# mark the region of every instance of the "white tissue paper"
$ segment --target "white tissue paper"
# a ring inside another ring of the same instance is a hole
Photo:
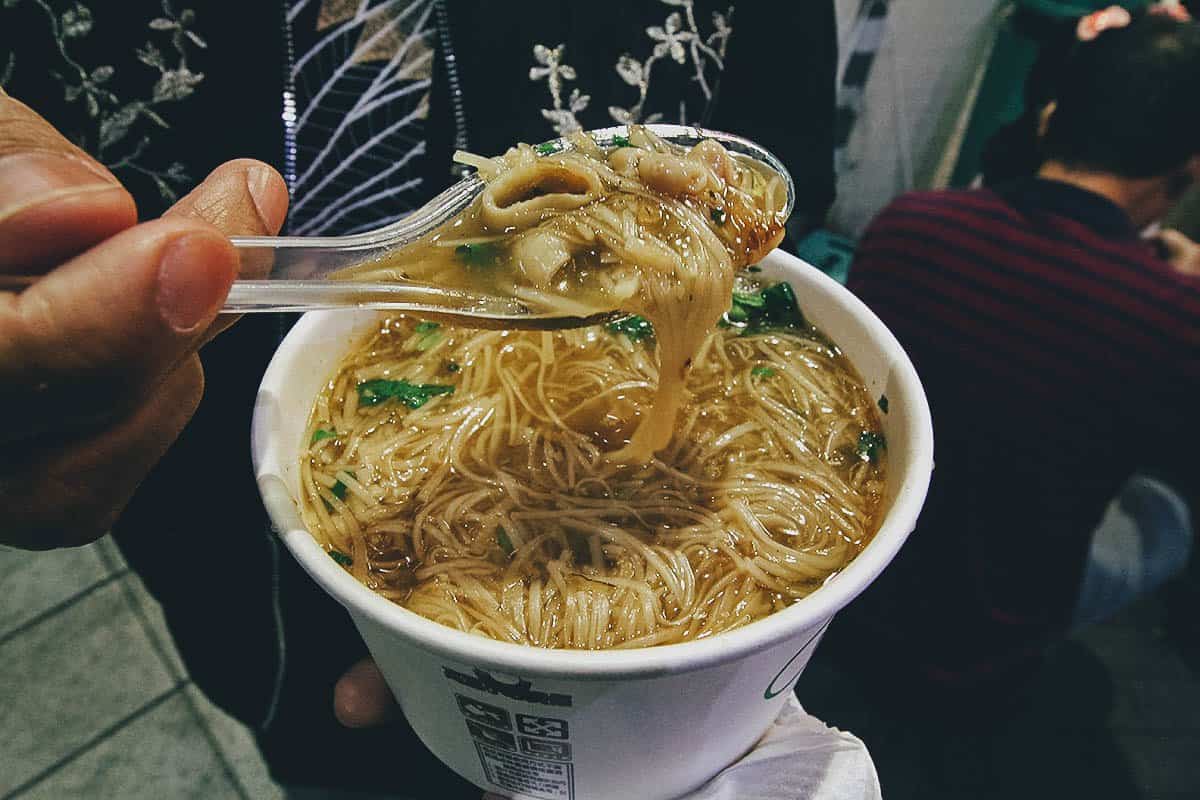
[[[793,694],[777,719],[751,751],[721,772],[699,789],[678,800],[881,800],[882,796],[874,764],[863,742],[853,735],[830,727],[805,712]],[[484,794],[483,800],[507,800],[502,795]],[[524,800],[524,795],[515,795],[511,800]]]
[[[863,742],[851,734],[829,727],[805,712],[793,694],[774,724],[749,753],[728,767],[699,789],[679,800],[881,800],[882,796],[874,764]]]

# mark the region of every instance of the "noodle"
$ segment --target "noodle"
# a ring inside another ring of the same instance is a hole
[[[781,239],[785,191],[778,175],[734,157],[710,140],[685,151],[634,125],[625,144],[606,153],[583,133],[570,136],[571,149],[543,156],[524,144],[495,159],[456,153],[486,181],[481,196],[458,217],[397,254],[343,271],[338,277],[359,280],[405,279],[510,296],[580,315],[617,309],[641,315],[608,326],[560,332],[472,331],[401,317],[389,318],[348,354],[314,405],[301,470],[303,515],[310,530],[357,580],[416,613],[460,630],[519,644],[566,648],[642,647],[707,637],[761,618],[816,590],[866,546],[876,527],[885,469],[878,417],[859,379],[838,349],[803,319],[789,285],[735,287],[735,272],[765,255]]]
[[[414,348],[419,321],[392,316],[349,353],[314,404],[302,466],[303,514],[309,529],[366,585],[420,615],[457,629],[524,645],[590,649],[649,646],[704,638],[761,618],[816,590],[867,545],[878,523],[885,468],[884,453],[862,448],[880,428],[874,407],[850,364],[828,340],[810,327],[728,327],[706,333],[679,397],[681,427],[649,463],[616,461],[605,456],[628,446],[657,397],[660,377],[646,341],[600,327],[551,333],[474,331],[438,326],[436,347]],[[453,393],[431,394],[416,407],[395,398],[365,406],[363,386],[374,380],[453,385]]]
[[[779,176],[753,161],[733,157],[719,144],[708,139],[689,149],[669,144],[641,126],[631,126],[627,145],[605,152],[582,132],[568,136],[570,149],[542,156],[529,145],[519,145],[501,157],[486,159],[459,151],[455,159],[476,168],[486,184],[480,196],[459,216],[417,242],[378,261],[342,270],[335,278],[361,281],[402,279],[509,296],[568,315],[583,316],[617,309],[646,317],[658,333],[659,381],[652,408],[622,451],[609,454],[613,461],[644,461],[669,442],[690,362],[725,310],[736,270],[761,258],[782,239],[786,191]],[[514,389],[504,399],[530,407]]]

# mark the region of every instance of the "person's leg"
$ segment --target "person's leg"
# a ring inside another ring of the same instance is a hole
[[[1193,536],[1191,521],[1186,503],[1167,485],[1150,477],[1138,475],[1128,481],[1094,533],[1074,619],[1075,627],[1083,627],[1109,618],[1131,603],[1137,597],[1156,589],[1184,570],[1191,552]]]

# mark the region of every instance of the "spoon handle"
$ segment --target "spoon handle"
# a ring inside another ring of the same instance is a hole
[[[465,208],[483,188],[483,181],[473,173],[459,181],[418,209],[395,222],[380,228],[358,234],[334,237],[300,236],[266,237],[232,237],[231,241],[238,250],[243,262],[242,273],[267,276],[259,283],[277,283],[302,281],[319,282],[338,270],[366,262],[384,253],[413,242]],[[262,290],[246,287],[246,293]]]

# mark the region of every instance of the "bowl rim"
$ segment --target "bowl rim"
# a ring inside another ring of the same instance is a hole
[[[363,617],[426,649],[451,660],[484,666],[508,674],[563,676],[584,680],[670,675],[742,658],[823,626],[878,576],[899,550],[912,531],[925,500],[933,468],[933,429],[926,396],[913,364],[892,333],[859,298],[818,269],[785,251],[776,250],[763,261],[764,275],[783,271],[786,280],[802,280],[851,313],[886,357],[890,367],[892,403],[888,413],[905,415],[912,438],[902,484],[897,488],[893,504],[870,544],[845,568],[816,591],[787,608],[739,628],[699,640],[640,648],[593,651],[541,648],[495,640],[449,628],[391,602],[365,586],[332,560],[303,526],[293,500],[278,473],[280,455],[290,450],[272,434],[264,396],[270,397],[286,384],[289,370],[341,310],[306,313],[281,342],[264,373],[252,422],[252,458],[261,493],[273,526],[302,568],[350,613],[357,625]]]

